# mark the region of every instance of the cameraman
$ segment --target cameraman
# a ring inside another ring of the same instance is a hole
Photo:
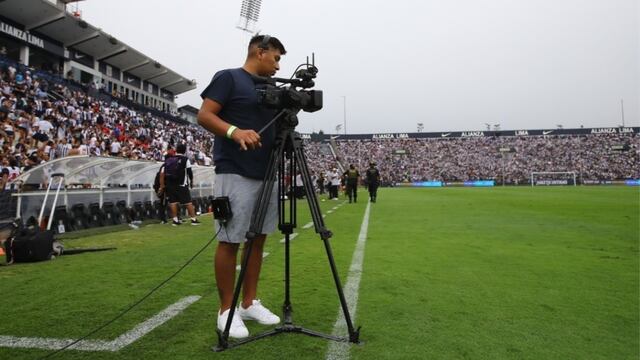
[[[203,101],[198,116],[199,124],[216,135],[214,145],[214,159],[216,175],[214,187],[214,196],[228,196],[234,216],[219,234],[215,258],[215,272],[220,301],[217,325],[222,332],[226,324],[233,297],[237,252],[241,243],[245,243],[245,236],[249,228],[254,207],[267,169],[267,165],[275,137],[275,128],[269,127],[261,134],[256,133],[276,115],[275,111],[259,105],[254,76],[273,76],[279,69],[279,62],[282,55],[286,54],[285,48],[277,38],[259,34],[250,40],[247,57],[243,67],[218,71],[201,95]],[[234,314],[229,335],[236,338],[248,337],[248,331],[242,320],[256,320],[262,324],[278,324],[280,319],[260,303],[257,297],[257,287],[262,261],[262,255],[266,234],[275,231],[277,223],[277,188],[275,187],[261,234],[252,240],[251,254],[244,278],[242,302]],[[243,257],[246,256],[246,245],[243,249]],[[216,223],[217,231],[222,224]]]

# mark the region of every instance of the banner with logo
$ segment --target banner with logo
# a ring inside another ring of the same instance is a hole
[[[64,48],[59,44],[54,42],[39,34],[23,30],[23,27],[13,23],[5,19],[0,19],[0,36],[6,36],[17,40],[31,47],[39,48],[60,57],[64,57]]]
[[[123,72],[123,77],[122,81],[128,85],[137,88],[141,88],[141,79],[138,77],[134,75],[125,72],[124,74]]]
[[[468,131],[413,133],[389,133],[367,134],[307,134],[315,141],[326,141],[330,139],[337,140],[368,140],[373,141],[395,139],[401,139],[438,138],[442,139],[461,138],[506,137],[552,136],[563,135],[597,135],[620,134],[638,134],[640,131],[640,127],[612,127],[608,128],[589,128],[567,129],[556,129],[546,130],[542,129],[526,130],[485,131]]]
[[[93,69],[94,67],[94,58],[91,56],[75,49],[70,49],[69,52],[69,58],[70,60],[88,67]]]

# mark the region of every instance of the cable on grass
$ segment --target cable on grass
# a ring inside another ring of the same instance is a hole
[[[223,227],[221,227],[212,238],[182,266],[170,276],[155,287],[140,299],[131,305],[112,319],[83,336],[59,349],[49,353],[39,359],[46,359],[51,357],[86,339],[91,336],[115,322],[130,311],[148,298],[160,288],[167,283],[177,275],[194,260],[216,239]]]

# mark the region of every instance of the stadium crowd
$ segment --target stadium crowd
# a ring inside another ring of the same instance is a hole
[[[7,182],[32,167],[47,161],[70,155],[86,155],[115,156],[130,159],[162,160],[167,152],[185,140],[188,150],[187,155],[194,164],[211,165],[213,136],[198,126],[174,121],[154,113],[134,109],[124,104],[126,99],[98,96],[96,88],[72,86],[23,66],[0,62],[0,168],[2,174],[0,186],[8,188]],[[528,182],[531,172],[574,171],[581,180],[606,180],[640,178],[640,147],[637,134],[595,134],[590,135],[499,137],[474,137],[464,138],[345,140],[328,143],[306,142],[305,147],[310,169],[318,176],[324,176],[329,181],[329,173],[341,163],[344,170],[352,163],[363,172],[370,162],[376,162],[381,173],[382,186],[403,182],[428,181],[457,181],[495,179],[498,183],[519,184]]]
[[[436,139],[393,139],[336,141],[334,149],[343,166],[354,163],[358,169],[366,169],[370,161],[378,164],[384,186],[402,182],[441,181],[445,182],[495,179],[498,183],[521,184],[528,182],[532,172],[575,172],[580,180],[640,179],[640,153],[639,138],[634,134],[595,134],[588,135],[501,137],[480,137]],[[320,169],[329,169],[337,165],[326,145],[310,143],[306,146],[311,168]]]
[[[19,65],[0,63],[0,160],[2,172],[2,182],[8,187],[7,182],[32,167],[47,161],[66,156],[77,155],[115,156],[130,159],[143,159],[160,160],[180,142],[185,142],[190,150],[188,155],[193,163],[201,165],[212,165],[210,150],[214,137],[198,126],[183,124],[147,112],[134,110],[124,105],[117,98],[103,97],[93,97],[88,94],[97,94],[96,89],[90,86],[85,88],[68,85],[62,81],[57,82],[35,73],[32,69]]]

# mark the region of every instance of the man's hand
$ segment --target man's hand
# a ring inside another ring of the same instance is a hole
[[[243,130],[238,128],[233,131],[231,137],[234,141],[240,145],[241,149],[245,151],[250,149],[254,149],[262,146],[260,139],[260,135],[253,130]]]

